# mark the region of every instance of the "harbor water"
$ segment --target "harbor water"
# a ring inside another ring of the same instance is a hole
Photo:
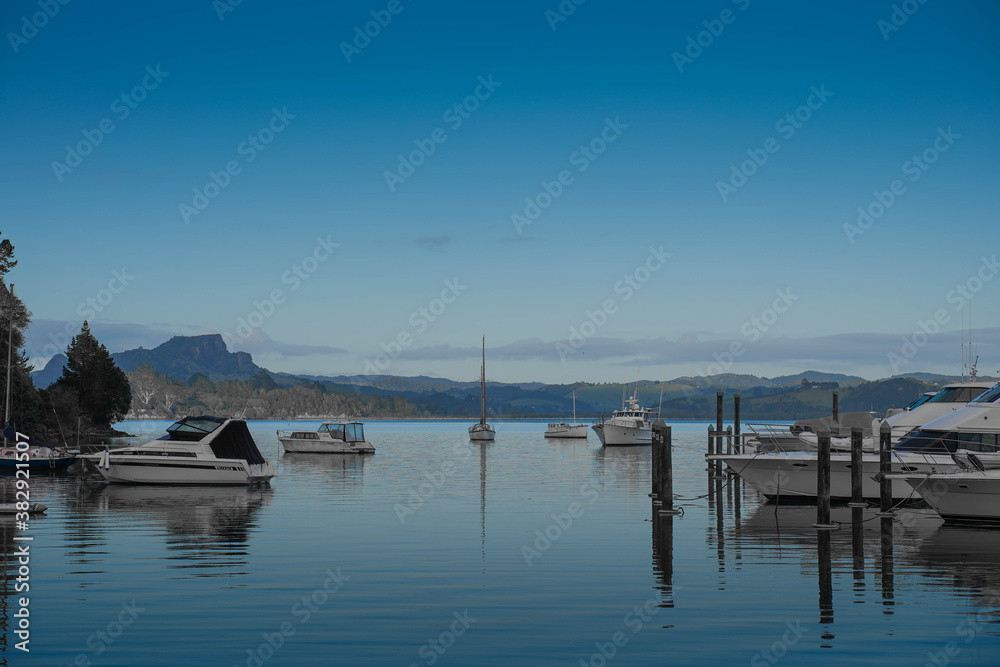
[[[368,421],[365,433],[378,449],[373,456],[284,454],[274,432],[288,422],[249,422],[258,446],[279,472],[268,489],[110,486],[67,475],[34,475],[30,498],[50,508],[30,521],[30,592],[15,592],[17,565],[14,518],[0,518],[5,579],[0,614],[4,638],[0,665],[300,666],[305,665],[801,665],[805,664],[986,665],[1000,664],[1000,529],[945,526],[930,510],[907,510],[885,525],[870,509],[855,527],[850,508],[834,507],[840,531],[816,531],[814,506],[765,504],[753,490],[705,471],[705,422],[673,424],[674,488],[684,515],[670,519],[654,514],[650,499],[650,447],[602,448],[592,431],[587,440],[545,440],[543,422],[498,422],[495,443],[471,443],[463,421]],[[30,598],[30,654],[14,649],[19,597]],[[145,441],[159,436],[170,422],[125,422],[118,426]],[[14,477],[0,478],[3,501],[14,500]],[[295,428],[315,428],[319,422],[295,422]]]

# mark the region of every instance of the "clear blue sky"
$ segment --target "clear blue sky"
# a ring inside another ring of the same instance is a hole
[[[29,357],[44,362],[67,324],[77,328],[85,315],[110,350],[155,346],[172,335],[218,332],[272,371],[361,374],[393,340],[407,343],[398,358],[380,360],[385,373],[473,379],[481,336],[487,335],[489,377],[505,381],[611,381],[724,371],[773,375],[814,368],[883,378],[895,371],[960,371],[959,332],[969,309],[957,286],[974,289],[972,322],[983,371],[1000,369],[997,250],[1000,84],[1000,10],[994,1],[913,3],[915,14],[893,16],[893,2],[587,2],[557,20],[558,0],[494,3],[384,1],[303,3],[197,1],[70,3],[44,18],[37,3],[15,0],[0,9],[3,112],[1,230],[15,245],[19,265],[8,277],[34,314]],[[876,191],[888,206],[864,228],[857,226],[859,206],[879,214]],[[902,353],[921,323],[938,331]],[[414,170],[398,163],[419,146]],[[527,212],[526,197],[546,206]],[[278,289],[282,304],[263,304]],[[431,323],[418,309],[440,312]]]

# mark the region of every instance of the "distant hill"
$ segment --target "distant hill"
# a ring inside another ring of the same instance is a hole
[[[63,367],[68,361],[66,355],[61,353],[54,356],[48,361],[43,369],[31,373],[31,378],[37,388],[46,388],[61,377]]]
[[[208,334],[197,336],[177,336],[150,350],[140,348],[112,354],[113,359],[122,370],[132,373],[141,363],[147,363],[159,373],[185,383],[195,373],[204,375],[213,381],[226,380],[248,380],[264,370],[253,362],[251,355],[245,352],[229,352],[221,334]]]
[[[827,373],[809,370],[798,374],[771,378],[772,382],[780,386],[795,386],[800,384],[803,379],[813,382],[837,382],[843,387],[856,385],[866,381],[863,377],[832,373]]]

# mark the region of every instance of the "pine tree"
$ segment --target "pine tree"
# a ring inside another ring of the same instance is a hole
[[[79,334],[73,338],[67,350],[67,361],[57,385],[75,391],[80,411],[98,426],[107,426],[124,418],[131,406],[131,390],[126,373],[116,366],[105,346],[97,341],[90,331],[89,324],[85,320]]]

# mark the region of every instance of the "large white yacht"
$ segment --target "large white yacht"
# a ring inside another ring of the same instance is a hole
[[[617,445],[650,445],[652,438],[652,428],[651,417],[653,413],[650,409],[641,407],[636,398],[637,388],[620,410],[614,411],[611,418],[598,420],[593,427],[604,446]]]
[[[936,456],[951,455],[960,466],[956,471],[894,471],[890,478],[905,481],[946,520],[1000,522],[1000,469],[995,468],[1000,454],[1000,384],[963,408],[927,424],[897,446],[896,450],[912,455]]]
[[[781,496],[816,497],[818,465],[814,442],[795,449],[786,446],[786,450],[762,453],[723,454],[707,456],[708,460],[720,460],[768,499],[773,500]],[[892,443],[898,443],[927,423],[961,409],[993,386],[991,382],[972,381],[946,385],[943,389],[914,409],[894,415],[886,420],[892,429]],[[949,452],[909,454],[895,446],[892,459],[894,472],[926,472],[955,471],[958,466]],[[849,451],[832,451],[831,456],[831,496],[835,499],[851,499],[851,456]],[[863,475],[863,495],[867,498],[878,498],[880,489],[874,477],[879,471],[879,456],[877,451],[868,451],[862,455]],[[891,487],[894,499],[905,499],[914,495],[908,484],[903,479],[894,479]]]
[[[364,433],[364,426],[361,421],[324,421],[316,431],[288,430],[278,430],[276,434],[286,452],[319,453],[375,453],[375,447],[366,439]]]
[[[184,417],[169,427],[165,436],[145,444],[110,450],[83,456],[94,464],[109,483],[248,485],[267,484],[275,473],[272,464],[266,460],[258,449],[245,421],[240,419],[226,419],[210,416]]]

